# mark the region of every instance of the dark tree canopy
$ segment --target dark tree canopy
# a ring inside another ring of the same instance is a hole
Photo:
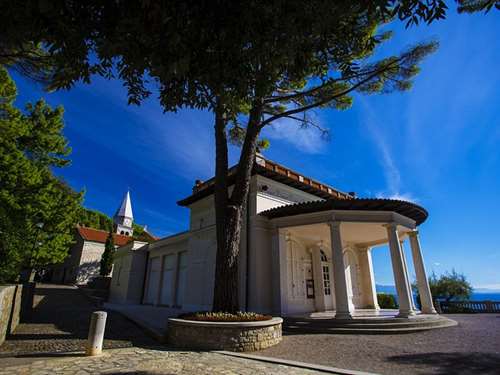
[[[112,270],[113,265],[115,248],[113,236],[112,231],[110,231],[106,240],[104,252],[103,252],[100,263],[100,276],[109,276]]]

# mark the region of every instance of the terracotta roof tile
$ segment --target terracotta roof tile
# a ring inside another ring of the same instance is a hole
[[[309,193],[323,199],[329,199],[333,198],[340,199],[352,199],[353,195],[346,193],[327,185],[314,180],[275,162],[266,159],[261,156],[257,156],[252,171],[252,175],[258,174],[284,184]],[[197,183],[193,189],[193,194],[177,203],[181,206],[187,206],[197,201],[210,195],[214,192],[215,178],[212,178],[204,182]],[[236,170],[236,165],[229,169],[228,178],[228,183],[233,184]]]
[[[79,234],[84,240],[102,243],[105,243],[108,236],[109,232],[92,228],[77,226],[77,230]],[[114,243],[118,246],[122,246],[133,240],[134,237],[117,234],[113,234]]]

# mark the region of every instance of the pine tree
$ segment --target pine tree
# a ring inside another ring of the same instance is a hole
[[[70,162],[67,158],[70,150],[62,133],[64,124],[62,106],[52,110],[42,99],[34,104],[28,104],[23,112],[14,105],[17,94],[17,89],[6,69],[0,66],[0,282],[14,282],[23,268],[28,275],[34,269],[63,261],[73,241],[73,230],[80,211],[82,194],[75,192],[63,181],[52,173],[53,169],[66,166]]]
[[[101,259],[100,266],[100,276],[109,276],[112,270],[114,256],[115,248],[112,231],[110,231],[107,239],[105,245],[105,249]]]

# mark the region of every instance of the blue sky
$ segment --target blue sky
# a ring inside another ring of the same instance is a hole
[[[393,39],[382,47],[377,56],[395,53],[419,41],[434,38],[440,41],[440,49],[426,60],[411,92],[356,97],[353,108],[347,111],[320,110],[313,114],[321,125],[330,129],[331,139],[326,142],[315,129],[301,130],[291,124],[283,123],[264,131],[272,146],[264,153],[267,157],[344,191],[355,191],[362,197],[396,197],[415,201],[427,208],[431,216],[421,227],[421,242],[428,271],[439,273],[453,268],[466,274],[475,287],[500,288],[500,156],[500,44],[500,11],[485,15],[456,15],[450,12],[448,20],[407,30],[398,24],[389,27],[396,31]],[[113,215],[126,189],[130,188],[136,222],[147,225],[157,235],[167,235],[186,229],[188,224],[188,211],[176,205],[176,201],[188,195],[196,178],[205,179],[213,175],[214,157],[212,117],[209,113],[191,110],[164,114],[154,98],[137,107],[126,105],[125,91],[120,82],[97,79],[90,85],[78,85],[72,90],[48,94],[31,82],[14,75],[19,91],[18,104],[44,97],[51,104],[65,106],[65,133],[73,149],[71,166],[59,172],[76,190],[86,189],[85,206]],[[378,248],[373,251],[376,282],[380,284],[394,284],[387,248]],[[237,149],[231,148],[231,160],[236,161]]]

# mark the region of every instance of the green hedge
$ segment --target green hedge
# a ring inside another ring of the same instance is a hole
[[[378,303],[381,309],[394,309],[398,308],[398,304],[397,303],[394,295],[390,294],[382,293],[378,293],[377,296]]]

